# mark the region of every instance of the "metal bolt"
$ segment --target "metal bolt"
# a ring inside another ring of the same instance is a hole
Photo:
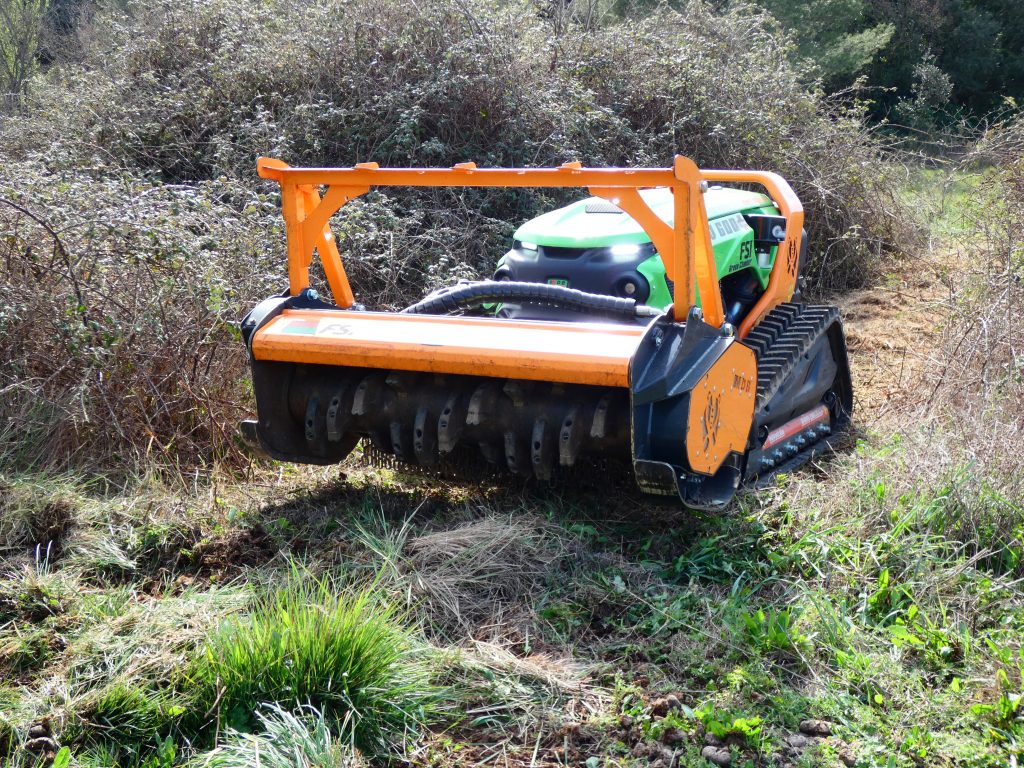
[[[722,335],[727,338],[735,336],[736,332],[735,327],[730,323],[727,322],[722,325],[721,330]]]

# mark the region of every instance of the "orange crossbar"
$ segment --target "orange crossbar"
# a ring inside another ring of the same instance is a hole
[[[255,334],[252,343],[252,355],[258,360],[471,375],[622,387],[629,386],[629,363],[645,331],[644,327],[609,323],[534,322],[472,317],[455,317],[331,310],[285,310]]]
[[[789,299],[794,291],[804,211],[789,185],[780,176],[768,172],[715,170],[701,171],[691,160],[677,155],[672,168],[652,169],[584,168],[578,163],[568,163],[556,169],[479,169],[472,163],[461,163],[449,169],[380,168],[374,163],[362,163],[350,168],[294,168],[277,159],[260,158],[257,165],[260,177],[276,180],[281,186],[283,213],[287,229],[290,294],[298,295],[310,286],[309,270],[314,252],[319,254],[336,305],[345,309],[356,303],[329,223],[330,217],[348,202],[377,186],[479,187],[579,187],[614,203],[638,222],[650,238],[665,265],[666,273],[675,286],[674,317],[681,322],[695,303],[698,286],[705,321],[716,327],[724,323],[724,311],[702,191],[702,181],[756,183],[765,187],[787,220],[787,234],[771,274],[768,289],[742,323],[738,333],[742,338],[774,306]],[[674,192],[674,220],[672,225],[657,216],[639,194],[640,188],[667,187]],[[320,187],[327,187],[321,198]]]
[[[700,189],[702,179],[698,167],[686,157],[677,157],[671,169],[585,169],[575,162],[553,169],[479,169],[472,163],[462,163],[450,169],[412,169],[380,168],[374,163],[359,164],[351,168],[293,168],[278,160],[260,157],[258,167],[259,176],[278,181],[282,191],[282,205],[288,236],[290,293],[297,295],[309,287],[309,271],[314,251],[319,254],[336,304],[346,309],[355,302],[327,221],[346,203],[376,186],[478,187],[580,187],[612,201],[643,226],[663,260],[669,278],[676,286],[675,317],[682,319],[695,302],[696,288],[699,283],[706,321],[719,326],[724,320],[706,211]],[[671,226],[657,216],[638,193],[639,188],[668,187],[675,193],[675,222]],[[321,199],[319,187],[328,188]]]

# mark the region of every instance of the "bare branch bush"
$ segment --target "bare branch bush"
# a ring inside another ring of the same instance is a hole
[[[123,181],[49,173],[35,164],[5,165],[0,172],[0,280],[5,301],[0,311],[0,426],[0,455],[21,465],[64,467],[80,461],[131,468],[145,454],[175,458],[190,465],[233,453],[233,426],[246,392],[239,376],[244,357],[237,328],[238,292],[276,291],[284,269],[275,249],[276,204],[236,185],[215,182],[173,187],[127,179]]]
[[[241,3],[224,0],[155,1],[96,11],[73,60],[58,61],[34,83],[21,118],[1,122],[0,293],[0,356],[0,451],[20,463],[125,467],[143,455],[190,467],[234,456],[232,421],[247,409],[243,354],[234,324],[250,305],[284,288],[283,232],[273,184],[255,178],[256,156],[278,156],[294,164],[343,165],[369,160],[391,165],[447,165],[471,159],[484,166],[549,165],[577,159],[593,165],[667,165],[677,152],[693,156],[702,166],[767,168],[785,173],[805,201],[812,256],[810,274],[819,291],[860,285],[887,256],[911,245],[916,229],[904,204],[895,198],[883,147],[865,126],[859,105],[809,90],[787,58],[788,44],[766,17],[747,7],[716,15],[698,2],[682,13],[664,7],[642,18],[546,17],[528,6],[449,0],[411,5],[397,0]],[[517,224],[574,194],[531,190],[391,191],[361,197],[336,218],[335,228],[358,299],[373,307],[399,307],[454,279],[489,274]]]

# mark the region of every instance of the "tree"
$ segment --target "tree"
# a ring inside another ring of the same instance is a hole
[[[40,35],[49,0],[0,0],[0,73],[6,106],[10,107],[19,103],[24,94],[29,79],[36,69]]]
[[[761,0],[761,4],[795,36],[798,56],[814,63],[827,86],[834,88],[850,84],[875,58],[880,51],[887,46],[894,33],[894,26],[887,22],[869,24],[865,0]]]

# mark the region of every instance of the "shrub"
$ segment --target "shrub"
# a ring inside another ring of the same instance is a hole
[[[313,706],[338,727],[350,724],[353,742],[364,751],[381,754],[399,745],[406,735],[425,722],[432,710],[435,694],[423,665],[415,658],[411,638],[400,628],[394,611],[367,590],[357,594],[336,593],[328,582],[307,578],[296,578],[261,601],[247,618],[222,625],[196,660],[189,675],[189,686],[194,692],[200,712],[211,711],[218,722],[246,730],[258,724],[258,708],[263,703]]]
[[[964,212],[968,251],[961,256],[969,266],[968,278],[952,321],[946,330],[944,363],[935,373],[936,393],[969,410],[986,410],[997,404],[1004,413],[1018,412],[1024,403],[1024,327],[1020,285],[1024,277],[1024,115],[992,131],[963,163],[964,168],[980,173],[984,177],[976,197]]]
[[[23,113],[0,124],[5,163],[0,173],[0,355],[0,457],[24,465],[124,468],[153,457],[185,468],[241,459],[233,437],[236,421],[247,412],[244,359],[235,324],[248,307],[284,287],[283,233],[274,185],[255,178],[255,156],[276,155],[294,164],[345,165],[368,159],[391,165],[447,165],[470,158],[483,165],[548,165],[576,159],[595,165],[666,165],[680,151],[706,166],[767,168],[785,173],[805,202],[812,257],[808,273],[820,290],[846,288],[868,279],[882,252],[904,247],[913,233],[860,107],[808,90],[788,59],[788,45],[767,16],[743,6],[716,16],[700,1],[679,12],[663,7],[643,16],[545,19],[531,5],[447,0],[413,5],[397,0],[240,3],[221,0],[120,3],[97,13],[78,44],[82,55],[37,78]],[[336,228],[356,293],[369,306],[398,307],[453,279],[490,273],[517,223],[567,199],[569,194],[525,190],[374,192],[345,208]]]
[[[7,129],[8,142],[22,151],[46,152],[60,164],[131,170],[178,184],[227,176],[255,185],[254,157],[275,154],[295,164],[344,165],[371,159],[385,164],[446,165],[471,158],[482,165],[544,165],[578,159],[590,164],[668,164],[675,153],[688,153],[704,166],[762,167],[783,172],[793,181],[808,207],[815,277],[840,288],[865,279],[862,268],[881,247],[893,247],[901,234],[902,208],[862,119],[863,108],[807,90],[788,58],[789,48],[770,16],[745,6],[715,16],[703,2],[690,2],[683,13],[664,7],[633,18],[554,24],[528,6],[444,1],[410,7],[398,0],[300,4],[280,0],[255,6],[218,0],[129,4],[129,15],[109,14],[95,25],[101,32],[79,65],[58,69],[37,90],[33,120]],[[490,269],[509,228],[479,226],[474,204],[458,210],[452,195],[427,193],[407,198],[420,217],[409,225],[422,238],[417,249],[429,264],[443,253],[468,256],[471,265]],[[547,196],[511,191],[477,199],[485,217],[515,222],[549,204]],[[409,296],[423,288],[414,275]]]
[[[240,379],[244,357],[237,330],[240,290],[249,295],[278,292],[284,265],[263,233],[274,231],[279,214],[266,198],[221,181],[176,188],[134,179],[95,178],[75,173],[52,172],[35,163],[4,166],[0,173],[0,283],[5,300],[0,310],[0,391],[0,455],[13,464],[59,466],[88,463],[132,469],[144,455],[172,456],[182,464],[201,464],[230,452],[244,386]]]

